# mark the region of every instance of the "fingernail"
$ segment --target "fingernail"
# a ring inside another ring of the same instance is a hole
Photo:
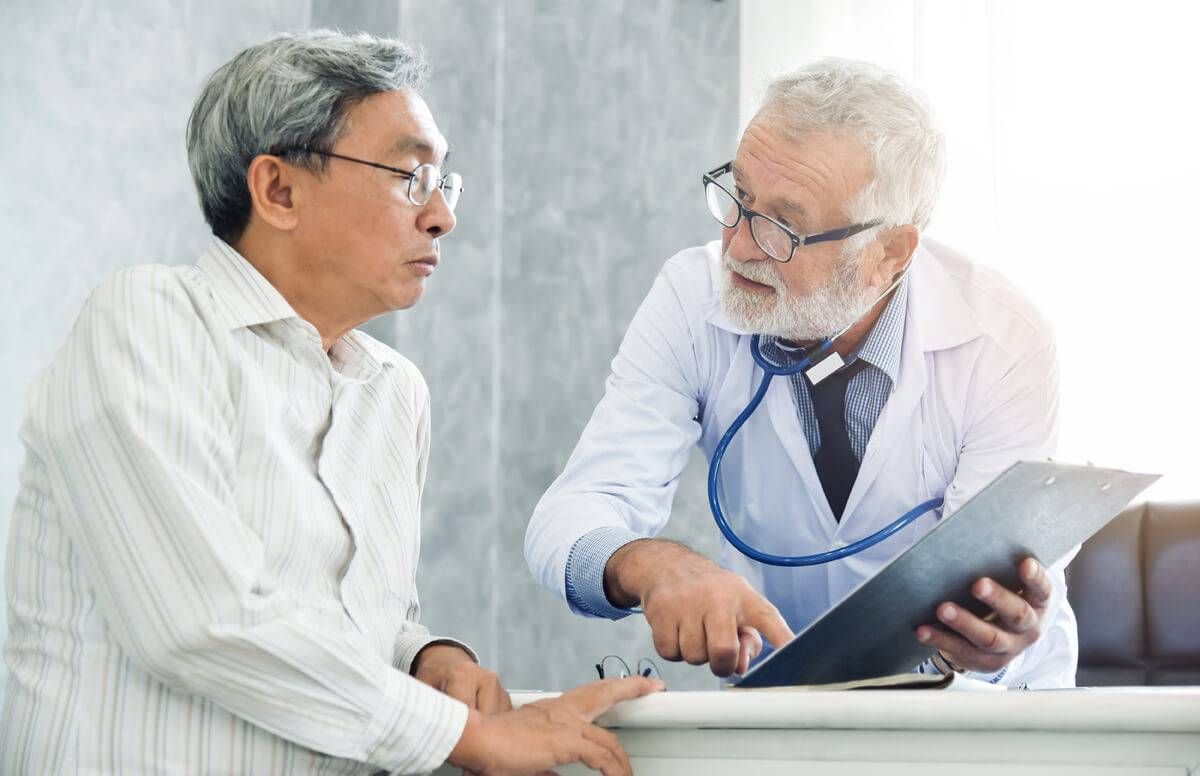
[[[981,598],[987,598],[991,596],[993,592],[993,588],[990,582],[984,581],[979,588],[979,594]]]
[[[953,621],[957,616],[957,612],[954,606],[947,606],[942,608],[941,618],[946,621]]]
[[[928,642],[930,638],[930,634],[928,630],[924,629],[918,629],[917,634],[918,641],[923,643]]]

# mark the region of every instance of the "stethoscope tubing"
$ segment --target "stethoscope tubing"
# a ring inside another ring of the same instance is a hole
[[[760,563],[782,567],[800,567],[824,564],[859,553],[890,537],[928,512],[941,507],[945,501],[941,498],[933,498],[919,504],[884,528],[864,538],[839,548],[811,555],[791,556],[774,555],[754,548],[740,538],[726,519],[719,498],[719,472],[725,453],[738,432],[761,403],[774,377],[793,375],[811,366],[818,357],[823,356],[833,350],[832,338],[825,339],[810,353],[802,350],[803,355],[795,364],[784,366],[772,363],[761,354],[759,334],[751,337],[751,351],[755,362],[763,372],[763,377],[753,397],[722,437],[714,450],[710,463],[708,479],[708,499],[714,520],[725,539],[742,554]]]

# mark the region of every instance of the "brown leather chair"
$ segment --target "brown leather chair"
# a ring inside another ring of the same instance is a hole
[[[1166,503],[1149,502],[1130,507],[1088,541],[1067,569],[1068,597],[1078,618],[1080,650],[1078,686],[1200,685],[1200,502]]]

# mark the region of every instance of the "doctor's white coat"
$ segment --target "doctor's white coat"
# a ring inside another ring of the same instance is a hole
[[[841,546],[877,531],[920,502],[944,494],[946,513],[954,510],[1016,460],[1047,458],[1054,450],[1057,428],[1058,375],[1053,334],[1033,307],[1003,276],[925,238],[913,259],[898,379],[872,434],[842,520],[835,520],[820,485],[787,379],[774,379],[759,410],[750,418],[725,455],[720,482],[722,501],[733,528],[751,545],[776,554],[810,554]],[[720,242],[675,254],[665,265],[632,322],[612,366],[605,392],[565,469],[539,502],[527,530],[524,554],[539,583],[564,596],[566,559],[574,542],[597,527],[619,526],[646,536],[656,535],[667,523],[677,482],[695,444],[709,457],[720,438],[751,397],[762,377],[750,354],[750,335],[729,322],[719,304]],[[723,542],[720,562],[743,576],[777,606],[793,630],[799,631],[932,528],[936,519],[928,516],[859,555],[817,567],[777,568],[753,562]],[[1046,687],[1073,686],[1078,653],[1075,619],[1065,599],[1064,569],[1073,552],[1050,570],[1056,588],[1041,639],[1012,664],[1002,683]]]

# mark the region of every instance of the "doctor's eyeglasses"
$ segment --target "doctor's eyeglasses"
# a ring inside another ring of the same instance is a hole
[[[745,207],[727,186],[733,185],[731,180],[724,183],[717,180],[731,173],[733,163],[729,162],[704,174],[703,180],[708,208],[713,217],[726,228],[735,228],[743,217],[748,221],[753,240],[765,254],[779,262],[790,261],[798,247],[817,243],[842,240],[879,225],[879,221],[853,225],[812,235],[800,236],[778,222],[763,214]]]
[[[437,167],[431,164],[421,164],[411,171],[378,163],[330,152],[307,148],[290,148],[278,153],[282,155],[292,153],[304,153],[347,161],[391,172],[408,180],[407,197],[412,204],[419,207],[427,204],[432,197],[434,191],[440,189],[444,195],[448,208],[453,211],[461,195],[463,188],[463,181],[460,174],[452,172],[442,175]]]
[[[610,655],[603,658],[601,662],[595,665],[600,679],[623,678],[634,675],[629,666],[620,656]],[[647,658],[642,658],[638,661],[636,674],[645,677],[661,680],[661,676],[657,667],[654,662]]]

